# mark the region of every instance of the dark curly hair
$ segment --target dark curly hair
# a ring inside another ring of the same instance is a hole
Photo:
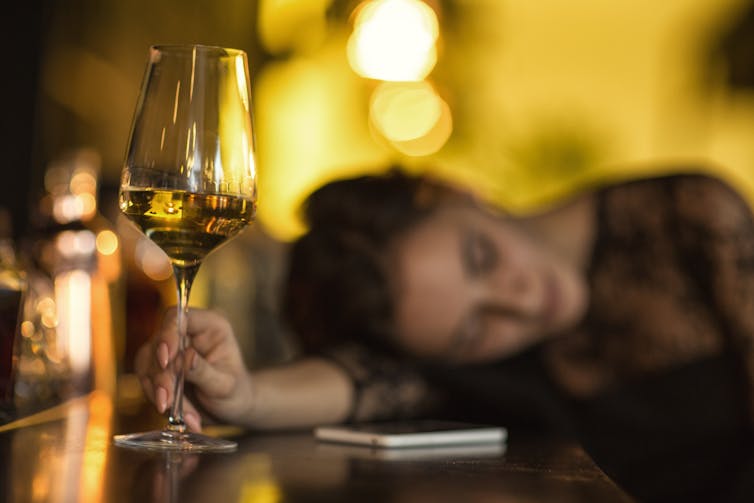
[[[386,257],[388,248],[395,238],[414,226],[433,212],[440,202],[453,198],[467,197],[447,184],[422,176],[411,176],[394,167],[385,174],[363,176],[331,182],[312,193],[304,203],[303,213],[310,230],[293,244],[289,260],[288,276],[284,287],[283,316],[298,337],[304,351],[315,352],[348,340],[355,340],[389,349],[393,331],[393,309],[392,292],[388,283]]]

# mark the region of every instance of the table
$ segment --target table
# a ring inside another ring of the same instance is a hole
[[[564,440],[520,436],[511,430],[507,445],[479,447],[463,452],[441,449],[390,451],[317,442],[310,432],[258,433],[215,427],[210,433],[234,437],[239,443],[238,451],[230,454],[169,454],[134,451],[113,446],[112,434],[134,431],[135,426],[158,419],[150,413],[118,408],[108,396],[95,392],[57,407],[0,427],[0,500],[10,502],[57,502],[102,501],[248,503],[303,502],[502,502],[628,502],[633,501],[602,472],[578,445]]]

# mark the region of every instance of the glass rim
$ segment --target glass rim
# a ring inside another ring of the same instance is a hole
[[[195,50],[204,53],[219,53],[223,55],[232,57],[246,55],[244,50],[214,45],[198,44],[154,44],[149,47],[150,51],[158,51],[162,53],[169,52],[192,52]]]

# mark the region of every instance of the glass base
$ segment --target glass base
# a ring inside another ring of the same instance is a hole
[[[236,442],[229,440],[216,438],[193,432],[176,432],[168,430],[158,430],[147,432],[119,435],[114,436],[114,443],[118,446],[134,449],[158,451],[208,452],[231,452],[236,450],[238,446]]]

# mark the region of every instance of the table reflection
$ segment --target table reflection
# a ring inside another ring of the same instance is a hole
[[[13,429],[13,435],[2,437],[10,440],[9,464],[7,463],[8,480],[12,482],[11,501],[46,502],[99,501],[103,500],[103,487],[111,433],[112,403],[106,394],[94,393],[90,396],[73,400],[59,407],[14,423],[0,429]]]
[[[199,456],[195,454],[185,454],[177,452],[168,452],[160,454],[155,454],[155,458],[146,460],[135,470],[132,483],[132,487],[144,494],[134,494],[135,498],[143,502],[164,502],[175,503],[180,501],[181,491],[181,482],[195,471],[199,463]]]
[[[446,448],[390,450],[321,443],[309,432],[263,434],[216,428],[208,433],[231,437],[239,443],[238,451],[230,454],[206,454],[143,452],[113,446],[112,434],[145,426],[144,421],[159,424],[160,418],[146,408],[139,411],[114,407],[107,395],[94,393],[0,428],[0,500],[11,502],[179,502],[244,502],[261,503],[322,501],[333,502],[376,501],[405,503],[422,502],[598,502],[632,501],[604,475],[578,445],[549,439],[529,438],[512,434],[508,444],[478,446],[470,449]]]

